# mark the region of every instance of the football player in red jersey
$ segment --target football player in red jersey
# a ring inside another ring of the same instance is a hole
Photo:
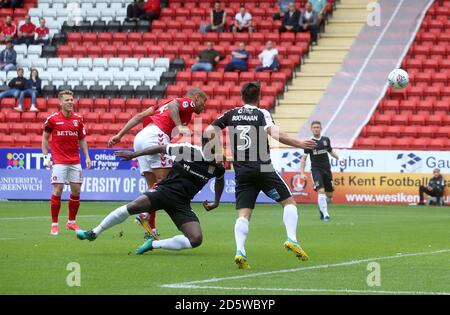
[[[59,93],[58,98],[61,106],[61,110],[49,116],[45,122],[42,140],[42,151],[44,155],[44,166],[52,169],[51,181],[53,186],[52,196],[50,201],[52,221],[51,230],[51,235],[58,235],[59,231],[58,224],[58,219],[61,203],[61,195],[65,184],[70,184],[71,193],[68,205],[69,209],[69,217],[66,227],[72,230],[78,230],[79,228],[75,221],[80,203],[80,193],[82,181],[82,170],[80,162],[79,147],[82,149],[86,162],[86,168],[89,169],[91,165],[86,138],[86,133],[82,119],[78,114],[72,112],[73,106],[73,92],[66,90]],[[52,156],[52,161],[48,156],[49,147],[51,148]],[[52,142],[49,144],[50,136]]]
[[[187,126],[191,120],[193,113],[199,114],[204,111],[207,98],[206,94],[200,88],[193,88],[187,92],[186,98],[176,98],[167,102],[156,109],[152,107],[136,115],[126,123],[124,127],[114,136],[109,141],[108,146],[111,147],[119,143],[121,139],[127,132],[140,123],[144,123],[144,129],[137,134],[134,140],[134,150],[137,151],[156,145],[167,145],[176,134],[191,134]],[[168,174],[173,162],[169,155],[161,154],[137,157],[139,164],[141,175],[145,177],[149,189],[153,188],[155,184],[165,178]],[[136,218],[152,236],[157,238],[155,222],[155,211],[150,216],[143,214]],[[149,220],[150,230],[145,226]]]

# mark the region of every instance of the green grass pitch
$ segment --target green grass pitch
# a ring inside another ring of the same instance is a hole
[[[330,205],[331,223],[319,221],[316,205],[299,205],[299,230],[300,241],[311,258],[307,263],[299,261],[282,247],[285,236],[281,207],[274,205],[258,205],[253,215],[247,245],[247,254],[252,268],[248,271],[238,270],[233,261],[235,250],[234,239],[235,205],[225,204],[208,213],[198,204],[193,204],[202,224],[204,242],[198,249],[180,251],[155,250],[142,256],[135,256],[135,249],[143,242],[143,230],[135,224],[133,218],[106,232],[94,242],[76,240],[74,232],[63,229],[67,214],[67,203],[63,203],[61,213],[60,236],[49,235],[50,225],[48,202],[0,202],[0,294],[239,294],[367,294],[450,293],[450,209],[446,207],[372,206],[358,206]],[[123,203],[96,203],[82,202],[77,223],[85,230],[97,225],[104,216]],[[167,215],[160,210],[157,221],[162,238],[170,237],[178,233]],[[69,287],[65,281],[71,271],[65,270],[71,261],[80,264],[81,286]],[[380,275],[380,286],[369,286],[366,278],[374,276]],[[379,263],[379,269],[368,271],[368,263]]]

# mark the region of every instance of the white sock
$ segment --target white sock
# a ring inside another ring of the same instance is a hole
[[[178,235],[171,238],[162,240],[154,240],[152,244],[153,249],[154,248],[161,248],[171,250],[177,250],[193,248],[189,240],[186,236],[182,235]]]
[[[97,238],[99,234],[108,229],[112,227],[125,221],[130,215],[127,209],[126,205],[120,207],[108,214],[98,226],[93,229],[93,232],[96,234]]]
[[[319,208],[323,215],[325,217],[329,216],[327,209],[327,196],[324,194],[318,194],[318,202]]]
[[[246,255],[245,246],[245,244],[249,229],[249,222],[246,218],[242,217],[241,217],[236,220],[235,227],[235,232],[236,250],[240,252],[244,255]]]
[[[289,204],[284,207],[283,217],[283,221],[286,229],[288,239],[297,243],[296,232],[298,220],[298,215],[297,208],[295,205]]]

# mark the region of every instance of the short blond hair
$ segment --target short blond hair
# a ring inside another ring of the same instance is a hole
[[[73,95],[74,95],[72,91],[68,90],[62,90],[64,91],[60,91],[58,94],[58,99],[60,99],[65,95],[69,95],[73,97]]]

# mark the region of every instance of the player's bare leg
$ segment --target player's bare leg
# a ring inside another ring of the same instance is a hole
[[[177,235],[173,237],[168,239],[158,240],[148,239],[143,245],[138,248],[136,254],[141,255],[148,251],[155,249],[180,250],[194,248],[200,246],[202,242],[202,235],[201,228],[199,222],[194,221],[188,222],[181,225],[180,229],[183,233],[183,235]]]
[[[146,232],[144,239],[145,237],[145,240],[148,236],[152,236],[153,238],[158,239],[158,234],[156,230],[155,220],[156,214],[156,212],[150,212],[152,213],[144,212],[139,214],[136,218],[136,222],[140,224],[144,229]],[[157,179],[156,175],[152,172],[146,171],[147,172],[143,172],[143,175],[146,180],[147,185],[149,190],[150,190],[154,189],[154,185],[157,183]]]
[[[234,259],[239,268],[245,270],[250,269],[250,265],[248,264],[247,259],[245,247],[245,243],[248,235],[249,227],[249,223],[253,209],[249,208],[242,208],[237,210],[238,216],[235,225],[235,230],[236,254]]]
[[[296,202],[292,196],[284,200],[280,201],[280,203],[284,210],[283,213],[283,220],[286,230],[287,235],[287,239],[283,246],[288,250],[293,251],[298,259],[305,261],[309,259],[308,255],[306,253],[302,248],[297,240],[297,235],[298,213]]]
[[[80,204],[80,199],[81,183],[70,183],[71,194],[70,195],[68,204],[69,212],[69,216],[67,224],[66,222],[66,227],[71,230],[75,230],[76,231],[80,229],[77,224],[76,221],[76,216],[78,212]]]
[[[61,205],[61,197],[64,185],[65,184],[54,183],[53,185],[51,198],[50,203],[52,221],[51,228],[51,235],[59,235],[58,218],[59,214]]]
[[[330,216],[328,212],[327,193],[326,195],[325,190],[324,188],[320,188],[317,190],[318,196],[318,203],[319,209],[321,214],[320,219],[326,222],[327,222],[330,220]]]
[[[145,195],[141,195],[133,201],[127,204],[116,209],[107,215],[98,226],[88,231],[78,230],[76,234],[79,239],[84,240],[88,240],[92,241],[96,239],[101,233],[110,228],[125,221],[130,215],[135,215],[143,212],[149,209],[151,205],[149,198]]]

